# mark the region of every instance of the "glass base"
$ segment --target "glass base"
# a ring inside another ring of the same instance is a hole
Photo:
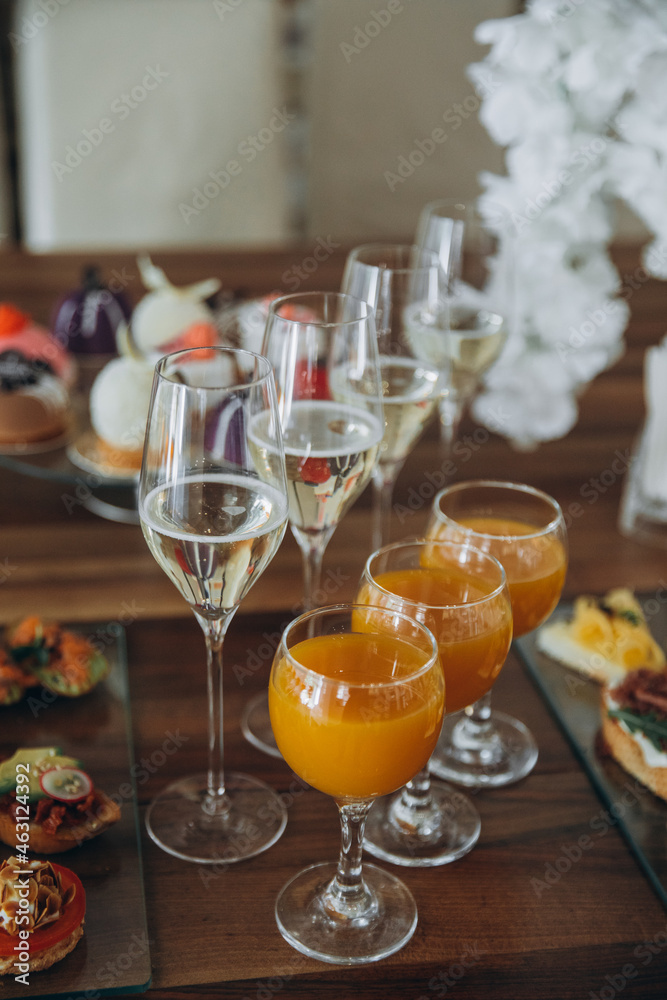
[[[522,722],[501,712],[492,711],[490,717],[490,732],[481,739],[471,731],[468,717],[461,713],[446,716],[436,748],[429,761],[429,770],[440,778],[450,780],[469,788],[499,787],[519,781],[533,770],[538,757],[538,748],[530,731]]]
[[[625,479],[623,493],[619,509],[618,527],[621,533],[642,543],[662,548],[667,548],[667,501],[659,495],[651,495],[657,492],[649,472],[656,464],[649,459],[647,429],[645,425],[640,439],[635,443],[630,464]]]
[[[447,864],[467,854],[478,840],[481,827],[479,814],[468,797],[458,790],[444,783],[432,780],[430,788],[430,808],[406,809],[403,789],[391,796],[386,796],[375,801],[366,820],[364,847],[371,855],[395,864],[413,867],[431,867]]]
[[[366,891],[364,900],[353,908],[350,916],[346,916],[332,906],[327,906],[327,888],[336,875],[337,867],[335,863],[324,863],[308,867],[290,880],[281,891],[276,901],[275,912],[278,928],[285,939],[301,953],[326,962],[342,965],[358,965],[378,961],[396,952],[410,940],[417,926],[417,908],[412,894],[398,878],[371,864],[363,866],[363,880]]]
[[[262,691],[248,701],[243,713],[241,721],[241,727],[243,735],[249,743],[265,753],[279,759],[283,758],[276,744],[270,720],[268,701],[268,695],[267,691]]]
[[[146,824],[149,835],[159,847],[178,858],[204,864],[218,864],[224,866],[250,858],[264,851],[275,843],[284,831],[287,820],[287,812],[276,793],[267,785],[249,776],[232,772],[225,775],[226,794],[223,811],[218,814],[210,814],[205,811],[207,795],[207,776],[203,774],[183,778],[171,784],[150,803],[146,816]]]

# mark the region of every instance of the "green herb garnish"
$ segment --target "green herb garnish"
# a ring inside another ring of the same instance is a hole
[[[658,751],[665,752],[664,743],[667,743],[667,720],[658,718],[654,713],[637,714],[628,709],[615,709],[608,712],[611,718],[624,722],[632,733],[639,732],[643,733]]]
[[[41,639],[34,644],[14,647],[9,651],[12,658],[17,664],[21,664],[24,660],[34,659],[39,666],[45,666],[49,663],[50,655],[49,650],[43,646]]]
[[[643,617],[632,609],[617,609],[603,603],[599,605],[601,610],[609,616],[616,616],[624,618],[637,628],[643,624]]]

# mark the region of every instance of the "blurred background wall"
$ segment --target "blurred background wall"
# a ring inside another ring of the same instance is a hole
[[[3,17],[3,79],[12,104],[0,140],[0,236],[36,251],[121,247],[272,246],[326,235],[341,243],[362,239],[411,237],[421,205],[434,197],[474,197],[480,170],[502,171],[503,156],[476,119],[479,99],[464,71],[487,52],[473,41],[475,25],[486,18],[513,15],[522,5],[512,0],[211,0],[7,0]]]

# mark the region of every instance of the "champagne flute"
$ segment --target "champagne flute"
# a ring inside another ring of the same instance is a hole
[[[270,305],[262,351],[274,368],[286,460],[290,528],[302,552],[304,580],[304,607],[309,608],[317,605],[323,554],[340,520],[367,485],[375,466],[384,430],[376,339],[372,311],[366,302],[344,294],[317,292],[284,296]],[[266,690],[249,701],[242,718],[242,732],[255,747],[280,758],[269,720]],[[253,446],[260,451],[267,447],[261,426],[253,436]]]
[[[256,855],[276,842],[286,825],[286,810],[271,788],[247,775],[223,771],[223,638],[242,599],[273,558],[288,524],[284,457],[273,375],[267,359],[246,351],[218,348],[187,350],[165,356],[156,364],[139,488],[139,511],[142,528],[152,555],[189,604],[204,633],[207,655],[208,727],[208,773],[181,778],[166,788],[149,806],[146,819],[149,835],[162,849],[179,858],[204,863],[231,863]],[[260,422],[273,443],[271,451],[255,462],[247,445],[254,422]]]
[[[444,682],[435,639],[426,627],[403,614],[365,606],[339,605],[308,612],[292,622],[284,632],[274,660],[269,686],[271,718],[279,747],[288,765],[306,782],[335,799],[341,818],[341,847],[338,863],[313,864],[287,882],[276,901],[276,919],[281,933],[292,946],[307,955],[343,966],[377,961],[397,951],[412,937],[418,920],[414,898],[401,880],[372,864],[362,864],[364,821],[375,798],[395,790],[426,764],[440,731],[444,701]]]
[[[448,308],[440,313],[446,321],[445,329],[437,332],[426,330],[420,339],[424,359],[437,365],[446,375],[446,386],[439,403],[442,442],[448,456],[452,453],[463,415],[479,388],[482,378],[498,357],[505,343],[513,316],[513,293],[512,242],[506,213],[499,209],[492,216],[482,217],[475,205],[447,199],[429,202],[420,213],[415,243],[437,252],[446,280]]]
[[[523,635],[544,622],[558,604],[567,569],[567,538],[564,518],[556,500],[541,491],[526,485],[507,482],[478,480],[454,484],[440,491],[435,497],[426,535],[433,539],[467,542],[495,556],[505,568],[512,603],[515,638]],[[491,697],[490,692],[465,708],[465,715],[447,719],[430,765],[432,773],[470,787],[502,786],[516,781],[528,774],[536,763],[538,752],[534,737],[522,722],[504,713],[491,710]]]
[[[389,539],[391,507],[394,484],[407,456],[435,411],[442,389],[439,369],[425,355],[420,343],[426,335],[438,335],[444,303],[442,282],[437,253],[409,245],[376,244],[357,247],[348,255],[341,289],[369,303],[375,312],[384,408],[385,430],[376,471],[373,476],[373,548],[378,548]]]
[[[456,712],[486,693],[494,683],[509,651],[512,633],[511,607],[504,569],[496,559],[468,544],[419,540],[393,543],[372,554],[365,565],[356,600],[405,614],[425,624],[436,637],[445,678],[447,712]],[[399,865],[427,867],[446,864],[468,853],[477,841],[481,825],[479,815],[467,796],[441,781],[431,781],[427,765],[400,792],[375,803],[367,820],[365,846],[371,854]]]

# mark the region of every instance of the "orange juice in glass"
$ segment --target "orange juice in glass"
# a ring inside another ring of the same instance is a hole
[[[503,568],[495,558],[467,544],[419,540],[400,542],[383,547],[368,558],[357,593],[358,602],[403,613],[426,625],[436,637],[445,678],[447,712],[459,710],[483,695],[492,687],[506,658],[512,635],[511,606]],[[398,794],[375,805],[368,818],[365,847],[377,856],[402,865],[425,866],[443,865],[470,851],[480,832],[480,817],[469,799],[440,782],[431,782],[427,766]]]
[[[489,586],[465,576],[458,566],[446,567],[446,560],[452,546],[424,546],[421,562],[425,563],[434,551],[443,559],[443,565],[433,566],[426,565],[376,574],[373,583],[363,581],[357,595],[358,602],[386,606],[397,603],[394,598],[404,599],[404,608],[414,609],[419,620],[423,620],[434,634],[438,643],[446,679],[446,707],[448,712],[458,711],[479,698],[491,688],[505,660],[512,637],[512,618],[507,601],[486,602]]]
[[[495,556],[505,568],[512,604],[515,638],[525,634],[545,622],[558,603],[567,571],[567,536],[563,517],[558,503],[546,493],[522,484],[481,480],[454,484],[441,491],[435,498],[427,532],[428,537],[437,540],[465,541]],[[447,721],[431,764],[432,770],[443,778],[449,778],[470,786],[501,785],[515,781],[529,773],[537,760],[537,747],[532,735],[522,723],[511,717],[491,710],[488,695],[468,706],[466,720]],[[431,559],[432,565],[438,565],[437,552]]]
[[[440,668],[421,671],[426,662],[426,653],[398,636],[359,633],[317,636],[292,646],[291,659],[299,662],[298,668],[287,657],[276,666],[269,690],[269,706],[275,739],[287,764],[310,785],[338,799],[369,799],[392,792],[408,781],[424,766],[435,746],[440,731],[444,704],[444,686]],[[365,628],[363,616],[359,617],[359,626]]]
[[[515,638],[532,630],[547,619],[558,603],[564,582],[567,568],[567,548],[562,538],[552,534],[551,529],[544,534],[544,525],[523,522],[515,519],[479,515],[460,518],[459,525],[474,534],[470,538],[477,547],[494,555],[504,565],[511,597]],[[436,522],[431,536],[437,539],[460,538],[458,530]]]
[[[399,787],[425,765],[440,733],[444,703],[444,678],[434,637],[424,625],[399,613],[378,608],[339,605],[302,614],[285,631],[274,659],[269,686],[269,707],[276,743],[289,766],[305,781],[334,798],[340,812],[342,831],[339,864],[317,864],[296,875],[282,890],[276,903],[276,922],[285,939],[302,953],[333,963],[349,965],[374,961],[398,951],[412,936],[417,922],[416,905],[402,881],[372,865],[361,865],[364,824],[373,800]]]

